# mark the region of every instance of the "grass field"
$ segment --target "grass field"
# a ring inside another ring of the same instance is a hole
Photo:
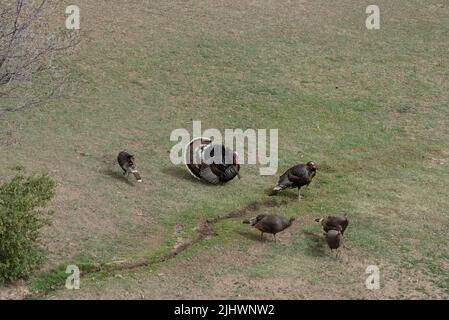
[[[14,166],[21,165],[29,172],[48,172],[57,182],[57,195],[50,207],[55,210],[52,226],[45,229],[44,240],[49,249],[49,260],[32,279],[0,291],[0,297],[18,297],[27,293],[44,292],[39,298],[72,299],[99,298],[232,298],[417,299],[449,299],[449,196],[449,57],[448,53],[449,5],[442,0],[375,1],[381,10],[381,30],[370,31],[365,28],[365,9],[371,2],[350,0],[328,1],[160,1],[142,2],[127,0],[119,2],[78,0],[84,38],[78,53],[69,62],[75,90],[68,97],[25,112],[8,114],[0,118],[0,183],[15,176]],[[242,179],[223,186],[206,185],[193,179],[183,166],[174,166],[169,158],[171,130],[178,128],[192,129],[192,120],[201,120],[204,128],[279,128],[279,175],[293,164],[315,160],[320,170],[305,194],[305,201],[295,202],[295,191],[286,191],[274,200],[278,203],[266,205],[267,194],[279,176],[259,176],[257,165],[242,166]],[[69,263],[92,268],[100,264],[156,258],[168,253],[179,244],[196,238],[197,226],[203,221],[255,204],[238,218],[224,219],[213,225],[214,234],[201,239],[174,257],[141,268],[92,272],[81,278],[81,290],[64,290],[65,268]],[[313,218],[346,212],[351,222],[345,237],[347,247],[339,260],[331,255]],[[240,221],[258,213],[277,213],[298,218],[294,226],[279,235],[280,243],[257,241],[258,233]],[[127,183],[115,162],[116,154],[125,148],[134,152],[144,180],[142,184]],[[366,266],[378,265],[381,273],[381,290],[372,291],[365,289]]]

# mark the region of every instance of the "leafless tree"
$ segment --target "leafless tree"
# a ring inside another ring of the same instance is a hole
[[[65,11],[59,0],[0,0],[0,113],[19,111],[45,102],[52,97],[62,93],[67,82],[67,77],[64,72],[63,57],[74,48],[79,41],[79,35],[77,31],[65,29],[64,19],[60,24],[56,24],[58,15],[64,17]]]

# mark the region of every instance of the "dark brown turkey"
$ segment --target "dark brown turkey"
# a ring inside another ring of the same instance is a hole
[[[287,188],[298,188],[298,200],[300,200],[304,197],[300,194],[301,187],[309,185],[316,174],[317,169],[316,165],[312,160],[306,164],[300,164],[293,167],[289,169],[281,176],[280,176],[278,184],[274,187],[270,195],[271,196],[277,195],[281,191]]]
[[[142,182],[142,179],[138,171],[135,163],[135,159],[134,155],[130,154],[125,150],[120,152],[117,158],[117,160],[119,164],[123,171],[123,175],[127,175],[129,178],[129,174],[132,173],[138,182]]]
[[[240,178],[240,165],[238,162],[238,158],[237,153],[228,148],[223,145],[217,144],[212,144],[211,140],[207,138],[196,138],[187,146],[187,155],[186,164],[189,171],[195,177],[213,184],[225,183],[230,181],[236,177]]]
[[[326,218],[319,218],[315,219],[315,221],[320,223],[321,224],[324,231],[324,232],[328,232],[330,230],[335,230],[340,231],[343,236],[345,234],[344,233],[347,227],[348,227],[349,221],[346,214],[342,217],[333,216],[329,216]]]
[[[342,235],[340,231],[336,230],[329,230],[329,231],[325,233],[326,242],[331,250],[331,253],[333,250],[337,250],[336,253],[336,257],[338,257],[339,253],[339,251],[338,250],[342,242]]]
[[[291,226],[295,218],[288,219],[284,217],[277,215],[259,215],[251,219],[243,221],[244,224],[249,224],[257,229],[261,232],[260,238],[262,239],[264,233],[268,233],[273,234],[274,240],[276,242],[276,234],[282,231]]]

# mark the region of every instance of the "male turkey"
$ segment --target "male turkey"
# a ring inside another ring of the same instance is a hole
[[[124,172],[123,175],[125,175],[129,176],[131,172],[135,177],[138,182],[142,182],[142,179],[136,167],[135,163],[135,159],[134,155],[130,154],[125,150],[121,152],[120,152],[117,158],[118,162],[120,166]]]
[[[332,250],[337,250],[336,255],[337,258],[339,254],[339,252],[338,250],[341,244],[342,240],[342,235],[340,231],[336,230],[329,230],[329,231],[325,233],[325,235],[326,241],[332,253]]]
[[[344,235],[344,233],[349,223],[349,219],[348,221],[346,213],[343,217],[329,216],[326,218],[318,218],[314,220],[322,225],[324,231],[327,232],[330,230],[334,230],[341,231],[341,234]]]
[[[212,144],[211,140],[207,138],[198,138],[191,141],[191,142],[187,147],[187,154],[186,165],[190,173],[195,177],[213,184],[225,183],[232,180],[236,177],[240,178],[240,166],[237,153],[228,148],[223,145],[217,144]]]
[[[298,200],[300,200],[304,197],[300,194],[300,188],[304,186],[308,186],[311,182],[316,173],[317,168],[315,162],[311,161],[306,164],[300,164],[293,167],[289,169],[281,176],[280,176],[278,184],[274,187],[270,195],[271,196],[277,195],[281,191],[287,188],[298,188]]]
[[[259,215],[251,219],[243,221],[244,224],[249,224],[257,229],[261,231],[260,239],[262,239],[264,233],[268,233],[273,234],[274,239],[276,242],[276,234],[282,231],[291,226],[295,218],[288,219],[284,217],[277,215]]]

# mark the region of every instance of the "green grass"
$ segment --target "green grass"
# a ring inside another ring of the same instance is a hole
[[[266,198],[265,194],[278,178],[258,176],[258,166],[243,166],[242,179],[223,186],[211,186],[197,182],[181,167],[175,168],[169,161],[170,133],[175,128],[191,129],[193,120],[201,120],[203,128],[279,128],[279,174],[293,164],[314,159],[321,169],[306,194],[308,200],[272,210],[285,215],[298,217],[299,228],[288,244],[279,247],[267,243],[247,266],[245,256],[256,240],[242,236],[246,229],[238,220],[225,221],[213,227],[218,236],[195,245],[174,259],[158,267],[172,275],[163,284],[179,281],[183,286],[199,284],[187,276],[178,278],[177,264],[218,252],[233,252],[239,261],[235,267],[232,261],[211,266],[221,277],[235,273],[250,279],[290,276],[300,273],[302,278],[285,284],[287,292],[271,292],[276,297],[318,297],[327,273],[332,272],[332,287],[347,282],[349,287],[345,292],[322,293],[324,297],[361,298],[447,297],[447,276],[445,249],[449,244],[442,227],[446,225],[449,203],[445,190],[449,181],[448,158],[449,86],[447,81],[449,61],[445,44],[449,26],[447,6],[438,7],[438,0],[423,4],[418,1],[380,1],[382,30],[372,32],[365,30],[365,4],[346,0],[332,6],[325,1],[309,1],[298,3],[249,3],[158,2],[143,6],[130,1],[111,7],[105,1],[94,4],[81,0],[85,40],[71,64],[75,91],[68,98],[27,112],[7,115],[1,130],[3,159],[0,165],[1,179],[13,176],[12,166],[19,165],[30,171],[48,171],[58,182],[57,196],[53,203],[55,224],[44,233],[51,255],[45,271],[56,270],[84,255],[93,261],[105,261],[154,257],[171,249],[179,237],[193,237],[197,223]],[[85,291],[55,294],[72,298],[92,295],[91,289],[100,296],[123,297],[123,286],[133,294],[129,281],[152,297],[171,297],[168,288],[158,296],[152,289],[163,282],[146,268],[124,274],[124,278],[89,276]],[[321,246],[320,239],[304,236],[303,230],[321,234],[313,220],[316,216],[348,212],[351,222],[347,236],[352,249],[342,265],[337,265]],[[364,269],[373,261],[380,264],[391,274],[384,279],[392,285],[413,273],[430,287],[411,284],[374,296],[362,288]],[[145,183],[129,185],[121,179],[114,158],[123,147],[135,152]],[[210,274],[204,282],[211,286],[210,297],[251,297],[255,284],[236,292],[220,291],[219,281]],[[187,267],[209,274],[198,260]],[[189,292],[193,296],[208,297],[200,288]],[[262,291],[257,297],[272,298]],[[353,274],[342,273],[347,266]],[[279,198],[288,198],[291,194],[287,192]]]

